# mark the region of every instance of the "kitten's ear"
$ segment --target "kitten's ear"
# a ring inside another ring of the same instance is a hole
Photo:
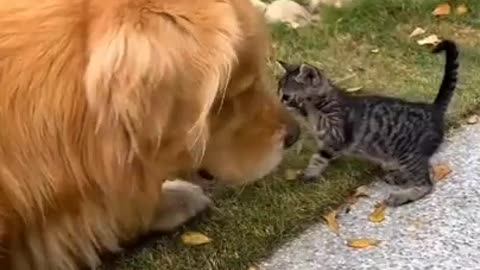
[[[295,77],[298,82],[315,86],[320,84],[321,82],[321,76],[319,72],[315,67],[308,64],[302,64],[299,70],[299,74]]]
[[[283,71],[289,72],[293,72],[297,67],[296,65],[290,64],[281,60],[277,60],[277,63],[285,70]]]

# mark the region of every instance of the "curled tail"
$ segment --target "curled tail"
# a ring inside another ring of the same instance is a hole
[[[433,49],[432,53],[439,53],[445,50],[446,56],[446,60],[443,79],[437,96],[434,102],[434,104],[440,111],[445,112],[447,109],[457,84],[458,69],[459,65],[458,62],[458,58],[459,52],[457,46],[454,41],[448,40],[443,40]]]

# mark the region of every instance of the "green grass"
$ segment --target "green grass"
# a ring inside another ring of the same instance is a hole
[[[470,15],[439,20],[430,16],[433,8],[443,1],[433,0],[354,0],[354,5],[340,10],[328,9],[322,14],[324,22],[302,29],[293,30],[281,25],[274,25],[272,30],[277,50],[277,58],[292,61],[307,61],[321,66],[334,79],[351,78],[340,82],[342,86],[349,87],[364,86],[363,93],[373,92],[402,97],[412,100],[432,101],[436,95],[443,71],[444,57],[431,55],[427,49],[418,45],[407,36],[418,25],[429,32],[458,41],[462,49],[460,79],[460,84],[448,115],[450,124],[458,123],[465,115],[479,108],[480,100],[480,32],[480,1],[475,0],[465,1],[473,11]],[[291,181],[284,180],[284,168],[300,169],[306,164],[312,147],[308,138],[304,138],[306,146],[301,154],[291,153],[278,173],[249,187],[217,192],[215,198],[218,208],[187,225],[176,233],[156,237],[125,253],[107,265],[107,269],[139,270],[168,269],[174,270],[187,269],[210,269],[243,270],[269,255],[280,245],[295,236],[311,224],[320,220],[322,215],[331,208],[341,204],[347,194],[359,185],[367,183],[373,178],[369,165],[356,161],[340,161],[329,169],[324,182],[310,185],[304,185]],[[197,230],[206,234],[214,240],[211,244],[193,248],[183,246],[178,237],[183,230]],[[274,72],[278,72],[278,67],[273,66]],[[379,49],[374,54],[371,49]]]

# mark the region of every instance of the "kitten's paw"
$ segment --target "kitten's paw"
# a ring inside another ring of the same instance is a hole
[[[318,182],[319,177],[316,175],[310,175],[302,173],[297,177],[299,182],[308,183]]]
[[[396,207],[401,206],[409,203],[413,201],[407,196],[401,193],[391,193],[385,201],[386,205],[392,207]]]
[[[422,186],[415,186],[407,188],[403,188],[402,190],[396,192],[392,192],[386,201],[387,205],[392,206],[398,206],[417,201],[423,198],[428,194],[432,192],[433,188],[433,184],[427,184]]]

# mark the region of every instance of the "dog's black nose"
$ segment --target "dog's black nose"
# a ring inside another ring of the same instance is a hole
[[[198,171],[198,175],[203,178],[207,180],[213,180],[214,178],[214,176],[209,172],[205,169],[201,169]]]

